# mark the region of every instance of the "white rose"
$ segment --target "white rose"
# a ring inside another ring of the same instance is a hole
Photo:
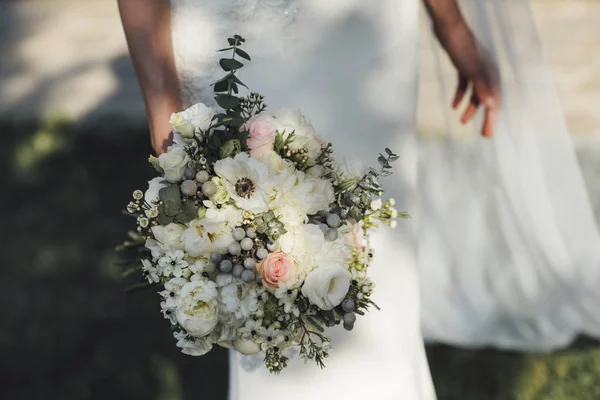
[[[241,353],[246,355],[250,355],[258,353],[261,349],[260,345],[255,342],[251,340],[245,340],[240,338],[233,341],[233,345],[236,350]]]
[[[164,179],[165,178],[160,177],[156,177],[148,182],[149,186],[145,193],[144,198],[148,204],[152,204],[152,200],[159,200],[159,190],[167,186],[167,184]]]
[[[348,270],[336,265],[325,265],[316,268],[306,276],[302,290],[302,294],[308,298],[311,303],[323,310],[331,310],[340,304],[344,299],[350,287],[351,274]]]
[[[163,244],[172,248],[177,249],[182,247],[182,233],[184,232],[184,228],[180,225],[174,223],[170,223],[169,225],[163,226],[158,225],[151,228],[151,230],[156,240]]]
[[[179,324],[190,334],[197,337],[202,337],[210,334],[218,323],[218,303],[217,299],[218,295],[217,286],[213,281],[202,280],[188,283],[181,288],[176,313],[176,317]]]
[[[158,157],[160,166],[164,171],[165,177],[169,182],[176,183],[182,180],[186,168],[189,161],[189,157],[184,148],[178,147],[171,147],[167,152],[162,154]]]
[[[192,138],[196,129],[199,129],[205,131],[209,128],[212,120],[216,112],[212,108],[208,107],[202,103],[199,103],[192,106],[183,112],[172,114],[170,122],[174,130],[179,133],[185,138]]]

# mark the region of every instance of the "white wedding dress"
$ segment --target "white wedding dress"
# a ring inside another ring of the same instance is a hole
[[[216,50],[226,46],[226,38],[238,32],[247,39],[245,48],[254,59],[237,74],[253,90],[264,94],[271,112],[281,107],[298,107],[310,118],[319,134],[334,142],[337,155],[353,154],[375,163],[378,152],[388,146],[401,155],[393,178],[386,181],[389,195],[395,197],[401,210],[413,211],[416,180],[415,124],[418,52],[418,0],[380,0],[376,2],[360,0],[172,0],[174,46],[185,102],[212,101],[211,84],[220,75]],[[418,282],[412,221],[402,221],[394,232],[387,231],[375,238],[377,256],[370,272],[377,286],[374,298],[382,310],[374,310],[357,321],[355,330],[349,333],[340,328],[332,330],[333,347],[324,370],[296,359],[280,376],[271,376],[256,358],[230,353],[230,400],[373,399],[431,400],[435,397],[426,359],[420,327]]]
[[[418,33],[418,0],[173,0],[173,33],[177,65],[186,104],[212,101],[211,85],[220,75],[216,50],[225,46],[225,39],[236,32],[247,38],[246,49],[254,58],[238,75],[254,91],[265,94],[270,110],[288,106],[302,108],[321,135],[334,142],[338,156],[353,154],[370,161],[386,146],[401,155],[393,176],[384,182],[401,209],[411,213],[413,218],[374,238],[377,254],[371,273],[378,286],[374,299],[383,309],[360,318],[353,333],[334,331],[333,349],[325,370],[297,361],[278,377],[270,376],[255,358],[231,353],[230,400],[371,399],[427,400],[435,398],[423,347],[422,331],[426,339],[469,346],[490,345],[517,350],[549,350],[567,345],[581,331],[600,338],[600,291],[600,236],[558,99],[543,56],[527,0],[461,0],[462,6],[474,30],[502,67],[503,108],[494,140],[481,140],[475,129],[467,136],[455,135],[454,125],[448,123],[445,140],[417,142],[415,120],[417,99]],[[433,106],[442,114],[448,107],[456,75],[439,74],[440,91]]]

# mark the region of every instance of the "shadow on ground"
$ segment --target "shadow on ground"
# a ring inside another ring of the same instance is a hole
[[[19,125],[4,124],[0,129],[1,196],[0,205],[3,227],[1,231],[3,277],[0,281],[0,298],[4,306],[0,335],[0,374],[3,382],[0,386],[0,398],[5,400],[42,399],[198,399],[198,393],[203,393],[202,399],[224,399],[226,395],[227,369],[226,352],[216,351],[205,357],[193,358],[179,353],[168,327],[158,309],[158,296],[150,291],[124,294],[118,271],[111,267],[114,246],[124,239],[124,234],[136,222],[119,213],[135,189],[153,174],[145,161],[150,150],[145,129],[117,128],[112,125],[92,130],[63,126],[59,123]]]

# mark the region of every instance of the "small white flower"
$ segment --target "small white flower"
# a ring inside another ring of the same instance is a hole
[[[149,218],[156,218],[158,215],[158,209],[157,207],[153,207],[150,209],[145,210],[145,215]]]
[[[396,220],[392,220],[390,223],[390,227],[393,229],[397,227],[397,222]]]
[[[281,285],[275,292],[275,297],[279,299],[279,304],[284,306],[284,312],[287,314],[291,314],[297,317],[300,315],[298,307],[295,305],[295,301],[298,295],[298,289],[293,289],[285,285]]]
[[[257,331],[260,338],[261,345],[261,349],[264,351],[270,348],[276,347],[281,345],[281,343],[285,342],[285,336],[286,336],[284,332],[276,328],[274,324],[271,324],[268,328],[260,327]]]
[[[143,270],[149,283],[157,283],[159,282],[158,269],[154,267],[150,261],[148,260],[142,260]]]
[[[258,331],[262,328],[262,323],[263,323],[262,319],[255,320],[251,319],[248,319],[243,326],[238,329],[238,333],[240,334],[242,339],[247,340],[252,339],[258,341],[262,341],[265,339],[258,335]]]
[[[144,197],[144,193],[140,190],[135,190],[133,193],[133,198],[136,200],[140,200]]]
[[[371,200],[370,206],[371,210],[376,211],[380,210],[383,204],[382,200],[381,199],[377,199],[372,201]]]
[[[139,217],[138,219],[138,223],[140,227],[145,228],[149,225],[149,220],[145,217]]]
[[[171,322],[172,326],[177,324],[177,319],[174,311],[174,307],[169,306],[167,302],[164,301],[160,303],[161,307],[161,310],[165,319],[167,319]]]
[[[181,277],[183,274],[183,269],[188,267],[188,262],[184,260],[185,253],[181,250],[177,250],[173,252],[167,252],[164,256],[159,259],[158,263],[165,276],[172,275],[176,277]]]
[[[127,206],[127,211],[132,214],[136,213],[137,211],[138,206],[134,203],[136,202],[130,202]]]

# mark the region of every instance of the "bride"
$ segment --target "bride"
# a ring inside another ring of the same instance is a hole
[[[486,137],[497,131],[494,140],[456,140],[451,134],[441,147],[419,145],[415,129],[418,73],[418,0],[118,0],[127,40],[146,104],[153,148],[159,154],[171,144],[170,114],[199,101],[212,103],[211,83],[217,78],[218,50],[228,36],[238,32],[247,39],[246,47],[254,59],[239,72],[245,83],[265,95],[271,108],[298,107],[308,114],[318,132],[336,144],[337,153],[358,155],[388,146],[402,156],[386,186],[401,208],[415,217],[374,238],[378,253],[370,274],[378,285],[376,300],[383,311],[370,313],[351,335],[332,334],[335,348],[323,372],[297,361],[278,377],[271,377],[263,368],[253,369],[251,359],[231,352],[230,398],[234,400],[262,398],[308,399],[361,398],[423,400],[435,398],[423,347],[422,329],[428,339],[471,345],[489,344],[530,350],[547,349],[566,344],[579,329],[593,332],[591,300],[583,298],[593,286],[594,275],[579,271],[593,271],[598,259],[592,245],[599,241],[585,191],[553,90],[537,90],[552,87],[543,64],[526,0],[465,0],[461,6],[471,26],[465,20],[456,0],[424,0],[435,34],[460,77],[453,104],[467,103],[461,122],[469,122],[481,107],[484,115],[477,128]],[[498,76],[492,60],[501,65],[504,104],[518,104],[518,108],[500,106]],[[490,51],[488,59],[476,42],[473,29]],[[531,36],[515,37],[514,27],[526,27]],[[559,196],[562,187],[570,192]]]

